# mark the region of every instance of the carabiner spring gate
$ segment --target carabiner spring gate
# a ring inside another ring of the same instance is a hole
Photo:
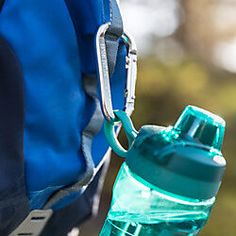
[[[102,106],[102,110],[105,117],[107,121],[111,121],[115,119],[115,115],[113,111],[112,98],[110,84],[110,79],[109,75],[107,55],[105,37],[107,31],[111,23],[107,23],[100,26],[97,33],[96,38],[96,44],[98,67],[99,75],[101,92]],[[121,38],[128,47],[128,53],[126,57],[126,64],[127,74],[125,94],[125,98],[124,111],[130,116],[134,110],[135,94],[135,89],[137,74],[137,50],[136,45],[134,41],[131,36],[126,33],[124,33]]]

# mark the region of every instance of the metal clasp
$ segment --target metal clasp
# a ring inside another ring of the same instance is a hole
[[[112,98],[111,94],[110,81],[108,66],[107,53],[106,49],[105,36],[108,29],[111,23],[107,23],[100,26],[97,33],[96,38],[96,45],[98,65],[100,84],[101,89],[102,107],[103,113],[106,119],[110,121],[115,119],[115,115],[113,111]],[[121,37],[128,48],[128,53],[126,57],[127,80],[126,81],[125,98],[124,111],[130,116],[134,110],[135,94],[135,89],[137,74],[137,50],[136,45],[132,37],[126,33]]]

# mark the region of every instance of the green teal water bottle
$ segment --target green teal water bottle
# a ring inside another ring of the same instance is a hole
[[[226,164],[224,157],[222,156],[221,149],[224,135],[225,123],[223,119],[211,113],[197,107],[187,106],[184,111],[173,127],[143,126],[138,133],[133,127],[132,123],[128,116],[122,111],[116,111],[117,120],[113,122],[107,122],[105,125],[105,132],[111,146],[118,155],[126,158],[120,170],[113,188],[113,195],[110,208],[107,217],[99,236],[179,236],[186,235],[190,236],[197,235],[205,224],[208,218],[217,193],[221,183]],[[119,143],[114,134],[114,126],[117,121],[121,121],[129,142],[129,149],[125,150]]]

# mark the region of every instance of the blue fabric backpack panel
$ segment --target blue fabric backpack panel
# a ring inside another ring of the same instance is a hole
[[[5,201],[7,197],[3,192],[12,184],[19,185],[19,189],[13,191],[15,195],[22,196],[24,210],[20,209],[22,213],[21,220],[29,210],[43,208],[50,198],[61,189],[67,188],[83,179],[88,165],[83,148],[83,133],[89,125],[98,108],[93,96],[86,91],[86,83],[95,82],[96,99],[99,100],[99,85],[97,77],[97,65],[95,45],[96,33],[100,25],[106,22],[114,21],[114,31],[118,38],[123,29],[121,24],[116,17],[119,12],[115,12],[119,8],[111,6],[116,1],[102,0],[49,0],[10,0],[4,2],[0,12],[0,58],[1,62],[8,57],[10,63],[3,63],[0,68],[1,80],[0,88],[6,82],[4,89],[9,90],[9,100],[6,93],[2,90],[0,107],[1,111],[0,117],[2,130],[4,126],[9,128],[9,133],[1,132],[1,148],[0,173],[1,177],[0,186],[0,200]],[[108,51],[108,57],[112,57],[110,67],[112,93],[114,108],[122,108],[126,73],[125,64],[126,46],[117,39],[113,42],[115,50]],[[92,164],[93,169],[98,166],[108,149],[108,145],[103,134],[101,122],[91,144]],[[62,208],[80,195],[82,190],[69,195],[54,202],[55,209]],[[15,164],[4,164],[6,154],[10,159],[13,155]],[[9,142],[15,152],[3,148],[5,142]],[[8,180],[7,176],[8,171],[13,174]],[[0,208],[0,217],[3,217],[1,207]],[[18,183],[12,179],[17,178]],[[15,213],[19,214],[19,210]]]
[[[73,26],[67,9],[63,1],[53,0],[49,2],[45,0],[36,1],[24,0],[22,1],[13,0],[5,2],[2,9],[0,19],[0,27],[1,33],[8,40],[19,59],[24,78],[25,114],[24,147],[24,152],[27,186],[33,205],[33,200],[38,202],[37,197],[43,199],[42,194],[50,194],[62,185],[66,185],[76,181],[85,168],[85,163],[80,148],[80,134],[90,115],[85,112],[85,92],[82,87],[82,83],[80,67],[80,59],[78,55],[79,50]]]

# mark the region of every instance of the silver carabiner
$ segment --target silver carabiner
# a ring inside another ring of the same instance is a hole
[[[107,23],[100,26],[97,33],[96,38],[96,44],[98,67],[99,75],[101,91],[102,107],[103,113],[105,117],[108,121],[115,119],[115,115],[113,111],[112,99],[111,94],[110,81],[107,56],[105,39],[105,35],[111,23]],[[137,75],[137,52],[136,45],[133,40],[131,36],[126,33],[121,37],[128,48],[128,53],[126,57],[127,80],[126,81],[125,98],[124,111],[130,116],[134,109],[135,95],[135,87]]]

